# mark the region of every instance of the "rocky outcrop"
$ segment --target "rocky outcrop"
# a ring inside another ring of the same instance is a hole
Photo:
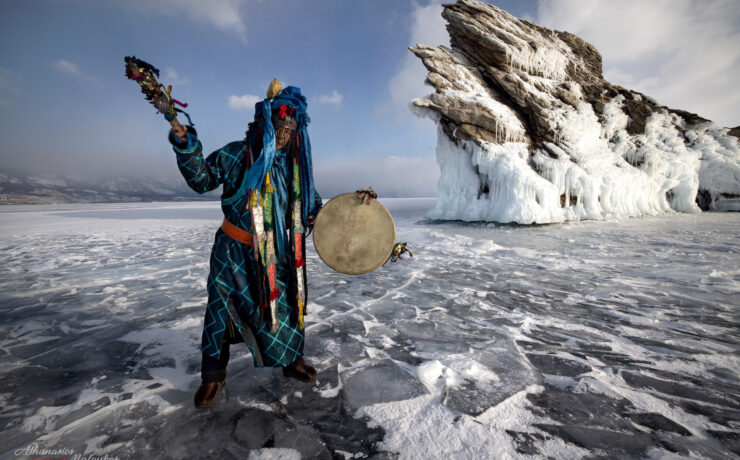
[[[443,6],[451,47],[418,45],[410,49],[430,71],[425,81],[436,90],[429,97],[413,100],[411,107],[418,115],[432,117],[439,125],[438,159],[441,169],[438,206],[429,214],[434,218],[532,223],[544,223],[575,219],[631,216],[672,210],[688,212],[704,209],[716,209],[740,194],[740,152],[737,139],[701,116],[661,105],[646,95],[610,83],[603,78],[601,55],[595,47],[571,33],[550,30],[528,21],[520,20],[491,5],[473,0],[463,0]]]

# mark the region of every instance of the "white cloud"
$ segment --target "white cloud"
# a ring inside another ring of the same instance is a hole
[[[431,46],[440,45],[449,45],[449,37],[445,27],[446,22],[441,15],[443,9],[441,0],[425,6],[417,5],[412,13],[412,23],[409,44],[426,44]]]
[[[248,0],[130,0],[126,2],[114,2],[115,5],[125,8],[147,13],[155,13],[172,17],[184,17],[193,23],[199,25],[203,25],[236,35],[246,43],[246,27],[242,18],[242,10]]]
[[[388,87],[391,98],[391,102],[396,118],[402,118],[410,116],[408,105],[412,99],[424,96],[431,91],[424,83],[428,72],[419,59],[409,51],[404,58],[399,71],[389,80]],[[411,23],[409,39],[409,45],[423,44],[431,46],[444,45],[449,46],[449,38],[445,26],[445,21],[441,16],[442,8],[441,4],[434,3],[427,6],[416,6],[411,15]]]
[[[189,83],[189,78],[180,77],[174,68],[170,67],[167,67],[161,80],[162,83],[166,85],[184,85]]]
[[[324,194],[323,198],[330,198],[339,194],[353,191],[370,186],[382,197],[431,197],[437,195],[436,184],[439,177],[439,169],[434,157],[415,157],[389,156],[382,158],[373,158],[367,161],[336,161],[329,163],[321,162],[314,165],[314,173],[317,189]]]
[[[77,64],[71,62],[63,59],[59,59],[53,63],[53,67],[58,71],[76,76],[83,76],[78,67]]]
[[[322,95],[318,97],[318,102],[323,103],[330,104],[338,106],[341,105],[343,99],[343,95],[334,89],[331,95]]]
[[[252,110],[257,102],[261,101],[263,98],[253,95],[244,95],[240,96],[232,95],[228,97],[228,103],[231,108],[235,110]]]
[[[740,91],[735,78],[740,74],[740,12],[734,0],[708,0],[701,2],[689,0],[624,0],[617,2],[602,0],[541,0],[538,9],[538,22],[546,27],[569,31],[592,43],[602,53],[605,78],[613,83],[640,91],[673,108],[688,110],[727,126],[740,125],[740,112],[736,109],[740,103]]]
[[[90,75],[85,74],[76,63],[63,59],[59,59],[52,64],[52,67],[59,72],[67,74],[87,80],[97,85],[102,86],[102,82],[98,77]]]

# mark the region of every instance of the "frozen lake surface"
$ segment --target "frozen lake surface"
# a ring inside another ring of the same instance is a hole
[[[222,216],[217,203],[104,204],[0,207],[0,458],[39,457],[40,449],[65,449],[81,454],[126,458],[557,458],[737,458],[740,453],[740,243],[740,213],[669,214],[649,218],[527,227],[425,221],[423,216],[434,200],[383,199],[396,220],[399,241],[406,241],[414,256],[358,278],[339,274],[324,266],[310,245],[308,259],[309,295],[306,355],[320,373],[314,385],[286,379],[278,369],[254,369],[245,345],[234,345],[225,389],[209,409],[195,410],[191,398],[200,381],[200,345],[210,249]]]

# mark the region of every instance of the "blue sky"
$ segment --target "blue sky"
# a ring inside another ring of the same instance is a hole
[[[430,92],[423,84],[425,70],[406,48],[410,43],[445,44],[447,40],[439,5],[428,1],[380,0],[376,1],[134,0],[117,2],[105,0],[4,1],[0,6],[0,168],[79,175],[114,174],[177,175],[175,162],[166,140],[167,123],[145,102],[136,85],[124,77],[123,56],[134,54],[160,68],[162,82],[174,85],[173,96],[186,102],[207,152],[242,137],[256,98],[262,97],[270,80],[276,76],[287,85],[300,86],[309,99],[310,128],[318,187],[326,196],[369,184],[389,195],[433,196],[438,170],[434,158],[436,131],[431,121],[415,119],[406,109],[410,99]],[[602,50],[606,79],[643,91],[665,104],[694,111],[733,126],[740,124],[738,90],[732,90],[738,69],[738,16],[731,2],[715,0],[699,13],[690,1],[629,2],[602,2],[603,9],[583,0],[492,1],[509,13],[581,35]],[[691,71],[681,70],[677,56],[696,61]],[[696,96],[699,85],[708,90],[711,97]],[[712,59],[702,64],[702,56],[710,52]],[[691,38],[669,46],[687,33]],[[697,16],[702,24],[690,28]]]

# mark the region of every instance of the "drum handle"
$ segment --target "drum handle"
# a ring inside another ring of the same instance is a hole
[[[363,204],[370,205],[370,199],[377,199],[377,194],[371,186],[366,189],[360,189],[355,192],[359,195],[356,197],[361,200]]]

